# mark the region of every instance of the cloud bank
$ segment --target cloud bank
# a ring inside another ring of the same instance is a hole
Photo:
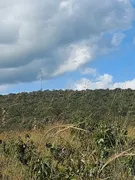
[[[93,80],[87,79],[88,78],[83,78],[77,81],[73,84],[72,85],[72,89],[76,90],[80,90],[93,89],[91,90],[98,89],[113,89],[117,88],[126,89],[130,88],[131,89],[135,89],[135,79],[123,82],[113,82],[113,76],[108,74],[102,74],[104,75],[96,76],[97,77]]]
[[[44,79],[49,79],[67,72],[75,70],[86,63],[94,59],[98,55],[106,53],[115,49],[121,42],[125,36],[122,31],[130,28],[134,18],[134,10],[129,0],[101,0],[103,1],[95,0],[56,0],[5,0],[0,2],[0,75],[0,85],[11,84],[36,81],[39,76],[40,69],[42,66]]]

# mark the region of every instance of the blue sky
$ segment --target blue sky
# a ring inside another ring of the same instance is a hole
[[[1,13],[0,14],[0,45],[1,49],[0,56],[0,70],[1,74],[0,79],[0,93],[2,94],[15,93],[24,91],[28,92],[33,91],[40,90],[41,86],[40,79],[41,74],[40,72],[42,67],[43,89],[75,89],[80,90],[84,89],[129,88],[135,89],[135,60],[134,62],[135,54],[135,0],[102,0],[102,3],[98,0],[60,0],[56,1],[52,0],[33,0],[10,0],[12,1],[5,0],[4,2],[0,2]]]

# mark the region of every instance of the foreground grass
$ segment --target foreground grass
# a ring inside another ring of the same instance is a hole
[[[55,180],[86,180],[107,179],[112,180],[116,179],[125,180],[133,180],[135,173],[135,157],[134,128],[126,128],[114,123],[113,125],[100,124],[94,127],[92,125],[83,123],[79,125],[65,124],[60,123],[52,125],[48,125],[43,128],[29,131],[24,131],[20,132],[14,131],[0,134],[0,138],[1,142],[0,147],[0,179],[19,180],[42,180],[46,179]]]

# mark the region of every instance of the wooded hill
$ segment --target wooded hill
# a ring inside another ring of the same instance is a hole
[[[118,119],[119,121],[126,118],[130,123],[134,123],[135,109],[135,91],[130,89],[124,90],[119,89],[111,90],[92,90],[80,91],[66,90],[64,91],[60,90],[48,91],[50,90],[27,93],[23,92],[18,94],[0,95],[0,131],[11,130],[31,129],[36,125],[41,126],[49,122],[54,123],[52,122],[61,121],[71,123],[88,122],[97,123],[98,121],[105,120],[109,122]]]

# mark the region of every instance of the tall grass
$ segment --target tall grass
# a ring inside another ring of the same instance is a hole
[[[129,130],[115,123],[110,126],[104,123],[101,123],[92,130],[88,131],[88,127],[84,126],[83,128],[78,125],[57,123],[57,124],[45,126],[44,128],[29,131],[15,132],[6,133],[0,134],[0,138],[2,142],[0,146],[1,150],[0,171],[1,179],[22,180],[29,179],[29,180],[40,179],[55,179],[62,180],[66,179],[77,180],[94,179],[92,180],[105,179],[121,179],[125,180],[129,179],[133,179],[135,175],[135,159],[134,136],[131,137],[131,126]],[[27,146],[24,153],[22,155],[18,148],[20,145]],[[19,157],[26,158],[27,164],[23,163]],[[5,149],[2,148],[5,143]]]

